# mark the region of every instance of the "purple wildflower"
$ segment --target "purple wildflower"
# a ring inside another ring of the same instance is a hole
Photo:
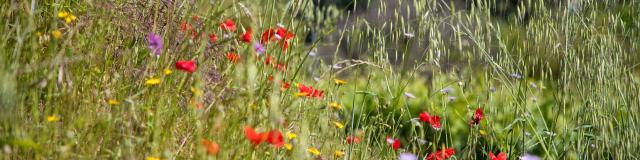
[[[161,53],[161,51],[163,47],[163,42],[161,37],[153,33],[149,33],[149,34],[146,38],[149,44],[149,48],[152,52],[154,55],[159,57]]]
[[[538,85],[537,87],[536,83],[532,82],[530,82],[530,86],[535,89],[538,89]]]
[[[496,92],[496,88],[492,86],[489,88],[489,90],[490,92],[495,93]]]
[[[440,90],[443,94],[448,94],[453,92],[453,88],[449,87],[447,87]]]
[[[510,74],[510,76],[517,79],[521,79],[523,76],[521,74],[517,73],[514,73]]]
[[[518,158],[522,159],[520,160],[540,160],[541,158],[537,156],[526,153],[522,156]]]
[[[401,160],[417,160],[417,156],[415,154],[407,153],[402,153],[400,154],[398,159]]]
[[[265,52],[265,48],[264,47],[261,43],[257,42],[254,43],[254,48],[258,55],[260,55]]]

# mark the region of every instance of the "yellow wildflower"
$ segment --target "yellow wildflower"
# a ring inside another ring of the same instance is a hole
[[[480,135],[486,135],[487,134],[486,131],[482,130],[479,131]]]
[[[65,18],[65,22],[68,24],[72,22],[72,21],[76,19],[76,16],[72,15],[70,15]]]
[[[144,160],[161,160],[161,159],[157,157],[153,157],[151,156],[149,157],[148,157]]]
[[[289,132],[286,133],[287,138],[291,140],[292,139],[296,138],[297,136],[297,134],[293,133],[289,131]]]
[[[150,78],[152,79],[148,79],[145,81],[145,85],[155,85],[160,84],[161,80],[160,82],[160,79],[156,78]]]
[[[163,70],[163,71],[165,75],[169,75],[172,74],[172,70],[171,70],[167,68]]]
[[[60,18],[65,18],[70,14],[68,12],[62,11],[60,12],[56,15]]]
[[[307,151],[312,154],[316,156],[320,155],[321,154],[319,150],[313,147],[309,148],[308,147]]]
[[[310,94],[305,92],[299,92],[301,93],[296,93],[295,96],[298,97],[306,97]]]
[[[294,148],[293,147],[292,144],[286,143],[282,146],[284,146],[284,148],[290,151]]]
[[[347,81],[339,79],[334,79],[335,84],[338,85],[343,85],[347,83]]]
[[[117,100],[115,99],[114,99],[109,99],[108,102],[108,104],[113,105],[117,105],[121,103]]]
[[[330,107],[334,109],[338,110],[342,109],[342,106],[339,104],[335,102],[333,102],[329,104],[329,108]]]
[[[336,158],[340,158],[345,155],[345,152],[338,150],[337,149],[334,153],[334,155]]]
[[[47,117],[47,121],[50,122],[55,122],[59,120],[59,117],[58,117],[54,115],[51,115]]]
[[[194,87],[191,87],[190,89],[192,93],[193,93],[197,96],[202,96],[203,92],[198,89]]]
[[[54,38],[58,39],[61,38],[62,34],[63,33],[59,30],[55,30],[51,32],[51,34]]]
[[[73,21],[77,18],[76,16],[68,12],[62,11],[61,13],[60,11],[57,15],[59,18],[64,19],[67,24],[72,22]]]
[[[334,126],[339,129],[341,129],[345,127],[344,124],[343,124],[339,122],[333,122]]]

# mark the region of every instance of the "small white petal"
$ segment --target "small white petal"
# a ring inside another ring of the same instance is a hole
[[[404,95],[409,98],[414,99],[416,98],[413,94],[408,92],[404,92]]]
[[[415,35],[412,33],[404,33],[404,37],[405,36],[409,38],[413,38]]]

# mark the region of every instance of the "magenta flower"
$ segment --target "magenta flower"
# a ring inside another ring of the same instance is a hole
[[[146,39],[149,44],[149,48],[153,54],[154,55],[159,57],[161,53],[161,51],[163,47],[163,42],[161,37],[151,32],[146,38]]]
[[[257,55],[260,55],[265,52],[265,48],[264,47],[261,43],[257,42],[255,43],[254,44],[254,48],[257,53],[259,54]]]

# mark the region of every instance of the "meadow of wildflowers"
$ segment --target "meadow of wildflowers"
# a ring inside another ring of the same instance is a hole
[[[414,160],[477,159],[501,160],[514,159],[639,159],[640,121],[640,85],[638,68],[640,53],[640,2],[619,0],[513,1],[465,1],[346,0],[340,1],[296,0],[215,0],[79,1],[10,1],[0,2],[0,139],[0,158],[5,159],[384,159]],[[503,8],[512,2],[511,10]]]

